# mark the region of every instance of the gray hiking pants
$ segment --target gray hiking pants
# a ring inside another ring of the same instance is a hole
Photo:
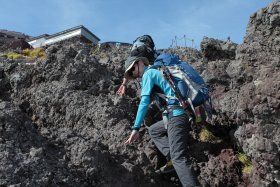
[[[187,149],[188,133],[190,129],[190,125],[188,123],[188,117],[185,113],[184,115],[174,117],[170,116],[168,123],[167,130],[164,126],[163,121],[158,122],[149,127],[149,133],[153,141],[162,154],[168,159],[172,159],[172,163],[181,182],[184,187],[199,186],[197,179],[192,168],[191,162],[187,156]]]

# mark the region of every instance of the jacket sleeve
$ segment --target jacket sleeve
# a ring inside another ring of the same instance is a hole
[[[143,95],[141,98],[141,99],[138,109],[137,113],[136,118],[133,129],[138,130],[140,129],[141,125],[142,124],[148,109],[149,103],[150,105],[150,96],[148,95]]]

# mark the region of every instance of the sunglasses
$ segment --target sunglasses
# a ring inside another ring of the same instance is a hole
[[[137,62],[133,65],[133,67],[128,71],[128,75],[131,76],[133,75],[133,71],[135,70],[135,65]]]

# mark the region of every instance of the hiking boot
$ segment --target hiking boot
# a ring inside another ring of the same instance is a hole
[[[173,172],[175,170],[171,161],[168,161],[166,164],[157,170],[155,172],[159,174],[163,174]]]

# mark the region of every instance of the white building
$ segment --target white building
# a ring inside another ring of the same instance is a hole
[[[86,28],[82,25],[68,29],[64,31],[59,32],[55,34],[51,35],[46,34],[42,35],[32,38],[27,42],[34,48],[50,45],[56,43],[60,41],[69,39],[75,37],[81,37],[95,44],[98,44],[100,40],[99,38]]]

